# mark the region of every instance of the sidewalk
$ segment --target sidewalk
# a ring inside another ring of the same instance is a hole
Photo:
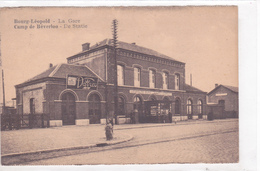
[[[81,148],[87,148],[94,147],[100,144],[107,145],[115,144],[125,142],[130,140],[133,138],[131,135],[114,133],[114,138],[110,141],[106,141],[105,134],[105,125],[97,125],[79,126],[71,125],[73,126],[53,127],[49,128],[29,129],[16,130],[6,131],[1,132],[1,156],[14,155],[12,156],[28,153],[37,153],[45,151],[53,151],[70,149]]]
[[[74,125],[70,126],[56,127],[37,129],[27,129],[7,131],[1,131],[1,155],[4,156],[13,156],[22,154],[27,153],[37,153],[45,151],[53,151],[80,148],[87,148],[94,147],[100,144],[106,144],[110,145],[125,142],[131,140],[133,137],[130,135],[119,133],[118,134],[116,130],[143,128],[153,127],[170,126],[175,125],[175,123],[149,123],[145,124],[130,124],[114,125],[114,139],[110,141],[106,141],[105,136],[105,125],[98,125],[76,126]],[[202,120],[195,120],[183,121],[177,122],[176,126],[180,125],[191,124],[201,124],[211,122],[226,122],[234,120],[232,119],[227,119],[225,120],[216,120],[212,121]]]
[[[114,126],[114,130],[132,129],[140,128],[157,127],[167,126],[178,125],[182,125],[197,124],[201,124],[215,122],[213,123],[220,122],[230,122],[234,120],[237,120],[237,118],[230,118],[226,119],[219,119],[210,121],[208,120],[191,120],[177,121],[175,125],[174,121],[173,123],[149,123],[133,124],[128,124],[116,125]]]

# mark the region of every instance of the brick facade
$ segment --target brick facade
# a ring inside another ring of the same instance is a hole
[[[43,103],[39,107],[43,113],[50,113],[51,126],[60,126],[64,120],[64,111],[66,107],[64,94],[68,93],[72,96],[66,102],[73,107],[71,109],[75,120],[75,124],[82,125],[93,123],[105,123],[106,118],[113,117],[114,111],[114,55],[110,40],[106,39],[98,44],[86,49],[78,54],[67,58],[69,64],[64,64],[57,66],[27,82],[20,84],[16,86],[18,110],[20,114],[25,112],[25,105],[28,109],[28,97],[25,101],[20,99],[27,97],[23,90],[31,86],[37,86],[36,81],[43,85],[41,89],[42,96],[36,96],[32,98],[37,99],[37,103]],[[192,119],[206,118],[206,93],[189,85],[185,84],[185,64],[151,50],[138,46],[134,44],[130,44],[119,42],[119,46],[117,50],[117,64],[123,66],[123,70],[124,84],[118,86],[118,96],[122,99],[121,107],[121,113],[118,113],[120,123],[127,123],[130,119],[130,115],[135,109],[135,103],[136,97],[141,100],[142,106],[139,110],[139,115],[146,115],[145,110],[145,103],[155,99],[158,103],[162,103],[166,100],[170,101],[170,106],[166,109],[172,113],[172,118],[179,120],[185,120],[188,118],[187,111],[187,101],[191,100],[191,109]],[[97,77],[99,79],[97,90],[83,89],[66,89],[66,78],[68,74]],[[134,67],[140,68],[140,87],[134,87]],[[149,70],[155,70],[155,88],[149,88]],[[168,88],[163,90],[163,73],[168,73]],[[179,88],[177,89],[175,81],[177,76],[175,75],[179,75]],[[177,102],[180,106],[175,106]]]

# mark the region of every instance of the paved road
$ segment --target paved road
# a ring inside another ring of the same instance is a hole
[[[130,129],[119,129],[114,131],[121,133],[126,133],[131,134],[135,137],[132,141],[125,143],[111,146],[75,151],[65,154],[59,154],[45,157],[39,160],[31,161],[27,158],[22,164],[29,165],[43,165],[86,164],[130,164],[135,163],[139,164],[158,163],[236,163],[239,159],[238,154],[239,156],[238,124],[238,120],[229,120],[231,121],[207,122],[203,122],[199,124],[183,125],[175,125],[159,127],[154,127]]]

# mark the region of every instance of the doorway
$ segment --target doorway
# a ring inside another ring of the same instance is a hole
[[[70,93],[66,93],[62,95],[62,117],[63,125],[75,125],[76,114],[76,110],[75,99],[74,95]]]
[[[89,123],[92,124],[100,124],[101,114],[101,102],[100,97],[96,94],[91,94],[89,97]]]

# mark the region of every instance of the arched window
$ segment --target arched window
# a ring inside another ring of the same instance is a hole
[[[187,102],[187,114],[190,115],[192,115],[192,103],[191,99],[188,99]],[[190,117],[191,116],[189,116],[189,117]]]
[[[202,100],[198,100],[198,114],[202,114],[202,111],[203,107]]]
[[[125,101],[123,97],[119,97],[118,100],[118,113],[119,111],[118,115],[125,115]]]
[[[175,74],[175,90],[179,90],[180,88],[180,75],[179,74]]]
[[[155,88],[156,77],[156,73],[155,70],[149,70],[149,87],[151,88]]]
[[[117,75],[118,85],[124,85],[124,66],[120,65],[117,65]]]
[[[163,89],[168,89],[169,81],[169,74],[167,72],[163,72]]]
[[[141,69],[137,67],[135,67],[134,70],[134,86],[136,87],[140,87],[141,73]]]
[[[90,124],[96,124],[100,123],[101,113],[101,104],[100,100],[101,101],[99,96],[98,95],[93,93],[93,94],[90,95],[88,101],[89,99],[89,120]]]
[[[181,112],[181,103],[179,98],[178,97],[175,101],[175,114],[180,114]]]
[[[62,102],[62,117],[63,125],[73,125],[75,124],[76,114],[76,112],[75,97],[72,93],[66,92],[68,93],[63,94],[61,98]]]

